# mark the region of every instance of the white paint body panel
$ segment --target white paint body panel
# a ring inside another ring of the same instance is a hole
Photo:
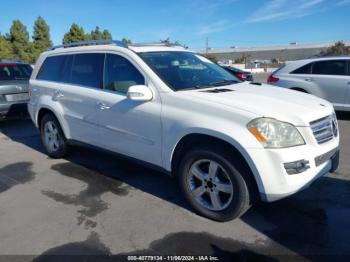
[[[337,110],[341,110],[350,111],[350,74],[346,75],[328,75],[306,74],[292,74],[293,71],[307,64],[319,61],[336,60],[341,60],[350,61],[350,57],[327,57],[323,58],[308,59],[288,62],[287,62],[285,67],[272,74],[280,80],[273,84],[273,85],[290,89],[296,88],[300,88],[304,90],[308,93],[324,99],[332,103]]]
[[[306,159],[312,162],[315,157],[339,146],[339,136],[323,145],[318,145],[310,129],[310,122],[332,114],[334,110],[330,103],[314,96],[283,89],[277,89],[268,85],[256,86],[246,82],[224,87],[233,91],[220,93],[209,93],[204,90],[172,91],[143,61],[135,52],[179,50],[177,48],[163,47],[131,48],[131,49],[103,45],[61,49],[44,53],[40,56],[30,81],[32,95],[28,108],[34,123],[38,126],[38,114],[41,108],[46,108],[55,113],[67,138],[77,140],[99,146],[161,167],[171,172],[171,163],[175,147],[184,136],[192,134],[203,134],[218,138],[231,144],[242,154],[252,171],[264,200],[271,201],[290,195],[304,187],[316,178],[330,171],[329,162],[317,168],[314,164],[306,172],[292,176],[287,174],[283,167],[283,163]],[[123,56],[133,63],[144,76],[147,84],[153,94],[153,100],[145,102],[130,101],[125,94],[119,94],[98,89],[81,87],[36,80],[37,73],[44,59],[49,55],[72,53],[86,53],[88,52],[116,53]],[[247,124],[252,120],[259,117],[269,117],[294,124],[305,138],[306,145],[284,149],[265,149],[247,129]],[[56,102],[52,98],[56,90],[62,90],[66,96]],[[99,101],[104,103],[107,109],[102,109],[97,105]],[[90,124],[96,126],[88,128]]]

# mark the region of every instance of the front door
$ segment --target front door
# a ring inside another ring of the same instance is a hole
[[[104,83],[104,91],[98,96],[98,109],[97,107],[100,129],[100,136],[103,147],[122,154],[160,166],[162,164],[161,157],[161,120],[160,116],[161,110],[161,103],[159,97],[151,85],[140,71],[126,58],[120,55],[112,54],[107,54],[105,60]],[[133,85],[148,85],[153,91],[154,96],[152,101],[142,102],[133,101],[127,98],[127,89]]]

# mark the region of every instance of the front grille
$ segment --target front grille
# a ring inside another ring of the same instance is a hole
[[[338,127],[336,117],[335,115],[329,115],[329,116],[313,121],[310,124],[313,133],[315,138],[319,145],[327,142],[331,140],[338,135]]]

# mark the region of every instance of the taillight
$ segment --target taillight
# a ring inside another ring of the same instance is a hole
[[[271,84],[275,83],[279,81],[279,78],[275,77],[272,75],[270,75],[267,80],[268,83]]]
[[[246,75],[241,73],[237,73],[236,76],[237,77],[241,79],[246,79]]]

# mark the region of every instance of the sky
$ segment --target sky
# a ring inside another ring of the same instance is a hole
[[[20,19],[27,27],[30,34],[35,20],[38,16],[42,16],[50,26],[51,37],[55,45],[61,43],[64,33],[68,31],[71,23],[79,23],[88,33],[97,26],[103,29],[108,29],[112,34],[114,39],[128,38],[135,42],[150,42],[168,38],[173,41],[178,41],[194,49],[204,49],[208,38],[209,47],[215,48],[235,46],[240,47],[245,47],[287,44],[291,42],[308,43],[330,42],[340,40],[350,40],[350,0],[68,0],[53,1],[41,0],[12,0],[1,4],[0,14],[0,30],[2,34],[7,33],[14,19]]]

